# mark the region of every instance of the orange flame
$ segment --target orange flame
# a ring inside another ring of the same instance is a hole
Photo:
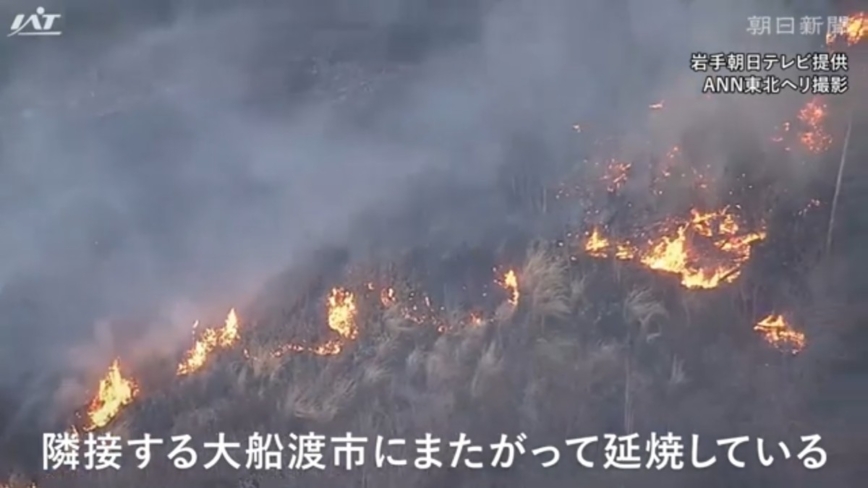
[[[203,367],[212,353],[219,349],[226,349],[230,347],[238,341],[240,337],[239,323],[237,315],[233,307],[226,317],[224,326],[219,329],[208,329],[203,332],[200,337],[187,352],[185,359],[177,368],[177,375],[181,376],[191,374],[197,371]],[[195,330],[198,326],[198,320],[194,325]]]
[[[499,283],[509,294],[508,302],[514,306],[517,305],[520,295],[517,276],[514,270],[508,270],[504,275],[502,279]]]
[[[859,12],[855,14],[848,16],[843,26],[843,31],[841,34],[829,32],[826,37],[826,42],[827,46],[833,45],[838,38],[842,39],[848,46],[852,46],[862,41],[868,34],[868,15],[864,12]]]
[[[804,125],[804,130],[799,133],[799,139],[808,151],[815,153],[820,153],[828,149],[832,142],[832,136],[824,129],[824,124],[828,114],[827,105],[820,102],[818,98],[813,98],[807,102],[805,106],[801,109],[798,115],[798,119]]]
[[[806,338],[804,333],[794,330],[786,320],[783,315],[777,314],[773,314],[764,318],[755,325],[754,330],[762,334],[765,341],[776,348],[783,350],[789,350],[792,354],[796,354],[803,350],[806,344]]]
[[[593,257],[599,258],[614,257],[620,260],[633,260],[636,254],[636,250],[628,241],[620,242],[614,242],[603,235],[599,228],[595,228],[587,237],[584,247],[585,252]]]
[[[105,376],[99,383],[98,392],[90,403],[87,412],[89,423],[85,430],[91,431],[104,426],[111,422],[125,406],[131,403],[138,393],[138,387],[134,381],[123,376],[120,370],[119,360],[115,359]]]
[[[594,228],[592,232],[588,235],[584,245],[584,249],[586,253],[593,257],[604,258],[609,255],[609,249],[611,245],[611,241],[607,238],[603,236],[601,232],[598,228]]]
[[[727,208],[714,212],[703,212],[693,209],[689,220],[669,222],[664,228],[668,229],[655,238],[648,241],[647,246],[640,248],[627,242],[613,242],[596,229],[590,235],[584,245],[585,251],[593,257],[613,257],[620,260],[636,260],[647,268],[680,276],[682,286],[691,289],[710,289],[736,280],[741,273],[741,269],[750,257],[752,244],[765,239],[765,230],[754,232],[742,232],[734,216]],[[704,256],[697,252],[695,242],[699,238],[709,242],[714,253],[721,256]]]
[[[309,353],[319,356],[333,356],[341,353],[344,347],[344,341],[356,339],[358,335],[358,330],[355,322],[357,311],[354,294],[342,288],[332,288],[327,300],[327,319],[329,328],[338,334],[339,338],[331,339],[319,345],[308,345],[292,343],[286,344],[272,353],[274,357],[282,357],[291,353]],[[389,297],[394,298],[394,291],[390,288],[388,293],[385,289],[381,293],[381,297]],[[370,292],[375,288],[373,283],[368,283],[367,288]]]
[[[345,339],[351,340],[356,338],[358,334],[355,321],[357,311],[354,294],[342,288],[333,288],[328,298],[328,306],[327,314],[329,327]]]

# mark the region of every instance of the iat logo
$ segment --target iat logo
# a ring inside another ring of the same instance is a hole
[[[44,8],[40,6],[36,10],[34,14],[18,14],[13,21],[10,27],[10,32],[6,37],[19,36],[57,36],[61,34],[61,30],[53,30],[55,21],[61,18],[61,14],[46,14]]]

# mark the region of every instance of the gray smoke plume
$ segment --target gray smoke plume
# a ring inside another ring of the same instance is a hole
[[[114,356],[136,359],[176,351],[196,318],[218,316],[230,306],[246,303],[269,278],[322,246],[351,244],[359,215],[386,214],[413,207],[417,191],[433,181],[473,189],[466,207],[452,211],[450,224],[473,232],[498,224],[504,203],[488,198],[502,168],[527,145],[523,163],[533,168],[535,158],[567,159],[573,124],[625,134],[624,153],[632,152],[631,140],[675,140],[701,116],[713,116],[727,101],[694,110],[649,112],[649,104],[699,99],[699,77],[687,70],[690,52],[748,51],[747,18],[752,15],[826,13],[826,5],[779,2],[646,1],[406,0],[250,2],[160,1],[115,2],[88,0],[44,5],[64,12],[63,35],[56,38],[3,38],[0,54],[0,385],[19,400],[2,421],[17,422],[59,401],[65,409],[86,398],[86,389]],[[750,127],[777,123],[776,103],[750,101],[727,106]],[[0,9],[2,21],[33,9],[30,1]],[[787,47],[808,50],[820,40],[796,35]],[[427,230],[384,229],[423,242]],[[448,201],[445,189],[432,200]]]

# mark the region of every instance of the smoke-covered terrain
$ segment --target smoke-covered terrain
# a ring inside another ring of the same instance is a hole
[[[260,486],[539,487],[859,486],[868,452],[868,357],[863,259],[868,226],[864,218],[865,86],[864,25],[841,36],[749,36],[747,18],[756,15],[852,15],[859,9],[820,2],[605,1],[439,0],[140,1],[42,3],[64,17],[61,37],[10,37],[0,41],[0,487],[12,488]],[[835,52],[850,52],[850,90],[845,95],[703,96],[702,76],[689,70],[691,52]],[[179,471],[165,458],[172,445],[155,447],[151,465],[142,471],[128,447],[117,471],[42,470],[42,432],[168,437],[189,434],[200,449],[198,467]],[[343,435],[368,436],[364,467],[336,468],[326,447],[326,470],[244,470],[246,441],[252,433]],[[647,462],[646,439],[669,432],[683,437],[685,469],[607,470],[604,434],[639,434],[637,455]],[[221,432],[243,445],[231,455],[243,468],[201,468],[214,453],[200,448]],[[375,468],[376,436],[406,439],[406,467]],[[461,432],[484,448],[482,469],[449,468]],[[491,443],[525,434],[524,452],[510,469],[492,466]],[[442,468],[416,469],[414,438],[439,437]],[[820,434],[828,463],[812,471],[797,457],[808,434]],[[750,435],[736,453],[747,465],[736,469],[714,440]],[[583,468],[565,439],[601,436],[585,453],[596,465]],[[561,449],[557,465],[546,469],[530,451],[548,444]],[[700,458],[718,457],[706,470],[691,466],[692,434],[700,436]],[[3,20],[35,8],[21,2],[0,8]],[[757,456],[757,437],[776,461],[766,468]]]

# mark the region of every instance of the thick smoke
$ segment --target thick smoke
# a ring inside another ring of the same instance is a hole
[[[474,201],[453,215],[456,227],[477,229],[496,224],[501,202],[486,200],[499,172],[525,140],[533,141],[526,160],[552,153],[557,159],[574,123],[619,131],[640,139],[651,133],[675,139],[693,123],[693,113],[648,114],[647,106],[659,100],[698,99],[699,81],[687,71],[690,51],[745,51],[747,17],[786,11],[766,2],[665,1],[410,1],[171,2],[108,2],[96,0],[65,5],[64,35],[54,39],[3,38],[0,101],[0,387],[30,385],[18,407],[28,410],[55,397],[56,372],[83,373],[91,381],[116,353],[131,357],[176,348],[194,319],[245,301],[270,277],[325,244],[347,244],[356,217],[414,207],[413,195],[424,181],[450,182],[474,189]],[[778,116],[739,106],[738,115],[757,125],[779,120]],[[820,5],[789,7],[798,15],[819,11]],[[420,228],[413,237],[423,241],[427,231]]]

